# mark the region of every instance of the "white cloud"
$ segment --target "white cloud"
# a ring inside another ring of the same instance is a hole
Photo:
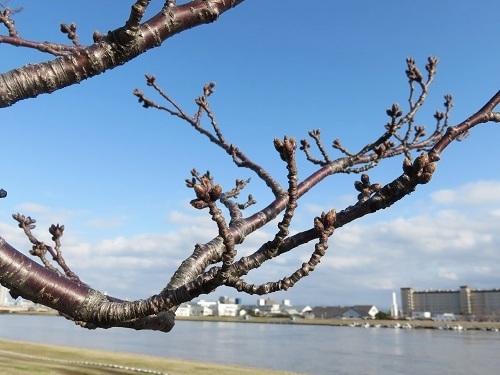
[[[485,204],[500,203],[500,181],[479,181],[464,185],[454,190],[450,189],[440,190],[431,194],[432,200],[440,204],[453,204],[461,206],[464,205],[478,205]]]
[[[495,217],[500,217],[500,209],[495,209],[491,211],[490,214],[491,215]]]
[[[444,279],[455,281],[459,280],[457,273],[445,268],[440,268],[438,271],[438,276]]]
[[[26,237],[23,231],[18,226],[14,224],[14,220],[11,220],[12,224],[10,223],[6,223],[0,222],[0,236],[4,238],[8,243],[17,248],[21,249],[29,247],[29,242],[27,242]]]
[[[492,269],[491,266],[477,266],[473,268],[474,272],[475,272],[478,274],[490,274],[492,273]]]

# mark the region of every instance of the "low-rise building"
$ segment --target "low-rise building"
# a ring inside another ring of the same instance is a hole
[[[191,316],[210,316],[214,315],[214,309],[205,305],[196,304],[192,306],[191,312]]]
[[[292,306],[290,305],[285,305],[283,306],[282,307],[282,312],[291,316],[296,316],[308,318],[311,317],[312,311],[313,310],[311,306],[305,305]]]
[[[218,302],[212,301],[200,300],[196,302],[186,303],[180,305],[176,312],[176,316],[181,316],[185,317],[192,316],[233,316],[233,317],[237,316],[241,307],[239,299],[234,299],[227,297],[221,297]]]
[[[454,314],[450,313],[444,313],[442,314],[435,314],[432,318],[432,320],[436,321],[445,322],[449,322],[456,321],[456,318]]]
[[[432,315],[431,312],[425,311],[426,312],[413,311],[411,317],[412,319],[421,320],[426,320],[431,319]]]
[[[192,306],[189,304],[181,304],[177,309],[175,313],[176,316],[183,317],[188,317],[192,315]]]
[[[217,315],[220,316],[225,316],[236,317],[241,306],[239,304],[231,303],[224,303],[218,302],[217,305]]]

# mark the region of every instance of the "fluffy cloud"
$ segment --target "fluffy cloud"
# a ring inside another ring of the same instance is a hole
[[[496,181],[479,181],[464,185],[459,188],[454,190],[450,189],[441,190],[431,194],[431,198],[436,202],[440,204],[452,204],[461,206],[466,205],[479,205],[496,203],[496,204],[500,203],[500,183]]]

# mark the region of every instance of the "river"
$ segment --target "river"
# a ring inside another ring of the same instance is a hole
[[[456,375],[481,375],[499,373],[500,333],[480,331],[449,331],[418,329],[408,330],[388,328],[362,328],[284,324],[273,324],[184,321],[178,321],[169,334],[147,331],[134,331],[117,328],[91,331],[78,327],[63,318],[54,316],[0,315],[0,337],[7,339],[143,354],[189,360],[284,370],[312,374],[359,375],[414,375],[418,374],[435,375],[451,374]]]

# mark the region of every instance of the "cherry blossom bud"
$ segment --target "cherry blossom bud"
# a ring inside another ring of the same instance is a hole
[[[365,185],[370,183],[369,177],[368,174],[362,174],[361,177],[361,182]]]
[[[203,199],[206,193],[206,188],[204,185],[200,184],[195,184],[193,188],[194,188],[196,195],[198,198]]]
[[[406,157],[403,163],[403,170],[406,175],[411,175],[413,171],[413,165],[410,159]]]
[[[418,182],[420,184],[427,184],[431,179],[433,175],[432,173],[423,173],[420,177],[419,175]]]
[[[222,189],[220,185],[216,185],[210,190],[209,195],[209,196],[212,201],[216,201],[220,197],[222,193]]]

